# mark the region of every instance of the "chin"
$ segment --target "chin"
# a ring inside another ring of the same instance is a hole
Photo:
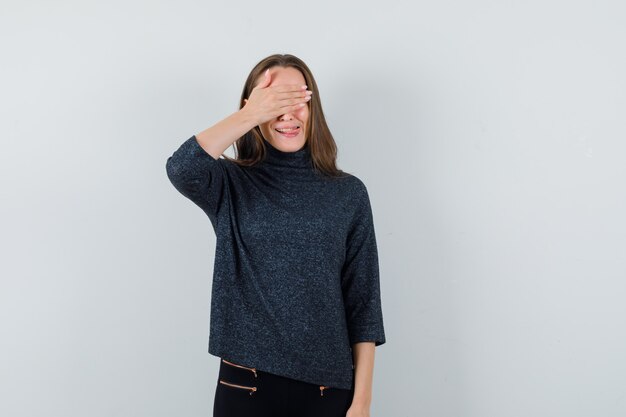
[[[306,138],[301,138],[302,134],[300,134],[293,138],[286,138],[279,135],[272,135],[272,139],[271,143],[277,148],[281,150],[289,152],[298,150],[302,148],[306,143]]]

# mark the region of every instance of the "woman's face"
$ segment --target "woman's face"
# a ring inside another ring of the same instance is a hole
[[[260,125],[259,126],[263,136],[271,145],[280,150],[286,152],[294,152],[302,148],[306,141],[306,130],[308,125],[309,111],[309,102],[306,105],[292,112],[281,115]],[[269,73],[271,79],[270,86],[283,85],[287,84],[292,85],[306,85],[305,79],[301,72],[297,69],[292,67],[271,67]],[[275,129],[280,128],[286,128],[293,126],[300,126],[296,134],[282,134]],[[256,81],[255,85],[262,81],[263,75]]]

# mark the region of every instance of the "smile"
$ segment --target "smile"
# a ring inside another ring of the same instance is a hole
[[[280,129],[275,129],[275,131],[276,131],[282,135],[288,137],[294,137],[298,135],[300,130],[299,126],[294,128]]]

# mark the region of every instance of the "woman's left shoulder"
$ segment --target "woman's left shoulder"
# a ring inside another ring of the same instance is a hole
[[[357,191],[366,191],[366,186],[364,182],[360,178],[354,174],[343,171],[341,171],[341,175],[331,179],[332,182],[335,182],[341,186],[350,190]]]
[[[349,194],[354,198],[368,198],[368,191],[367,187],[365,183],[361,178],[354,174],[350,173],[346,173],[346,175],[343,179],[344,181],[343,185],[344,191]]]

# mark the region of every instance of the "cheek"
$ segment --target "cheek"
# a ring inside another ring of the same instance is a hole
[[[303,120],[307,120],[309,115],[309,110],[308,106],[306,106],[301,109],[297,110],[295,113],[298,119]]]

